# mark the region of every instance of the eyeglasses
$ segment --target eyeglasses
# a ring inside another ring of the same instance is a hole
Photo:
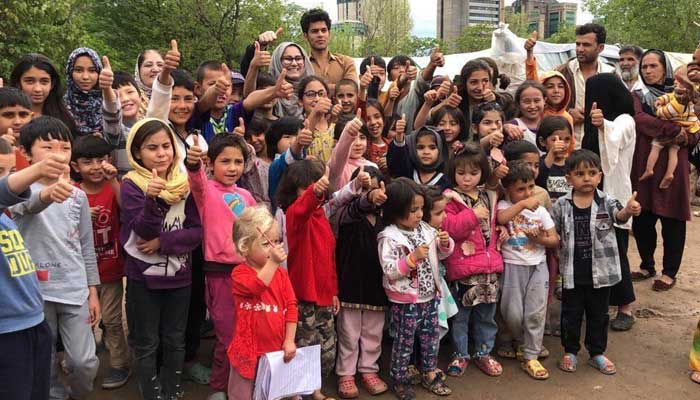
[[[300,56],[296,56],[298,57],[284,57],[282,58],[282,62],[285,64],[291,64],[294,62],[298,64],[302,64],[304,61],[304,57]]]
[[[321,90],[317,91],[307,91],[303,93],[304,97],[306,97],[312,99],[319,97],[326,97],[326,93],[325,90]]]

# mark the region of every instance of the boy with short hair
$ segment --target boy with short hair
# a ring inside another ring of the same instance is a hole
[[[552,220],[546,209],[540,205],[537,198],[533,196],[535,178],[530,166],[523,160],[516,160],[508,163],[508,173],[501,181],[507,194],[507,199],[499,201],[497,219],[499,224],[507,227],[510,236],[501,248],[504,260],[503,289],[500,305],[501,314],[513,339],[512,343],[522,362],[522,368],[534,379],[543,380],[549,377],[548,371],[537,361],[543,348],[542,343],[545,325],[549,274],[547,267],[545,247],[554,248],[560,244]]]
[[[336,85],[335,96],[335,103],[341,106],[341,111],[337,117],[337,120],[349,120],[354,119],[358,105],[359,88],[356,81],[348,79],[341,79]]]
[[[128,380],[130,374],[129,363],[129,351],[124,334],[122,316],[124,264],[118,240],[120,231],[119,218],[119,202],[120,184],[117,178],[117,170],[109,161],[111,146],[102,138],[91,135],[77,139],[73,145],[71,166],[76,177],[75,186],[83,190],[87,196],[92,221],[94,245],[101,284],[98,290],[104,328],[103,340],[110,355],[110,368],[102,382],[102,389],[112,389],[123,386]]]
[[[31,110],[31,102],[27,95],[18,89],[13,87],[0,87],[0,137],[11,146],[13,146],[16,160],[15,167],[20,170],[30,165],[19,150],[18,141],[20,129],[31,120],[34,114]]]
[[[70,391],[66,390],[59,377],[58,367],[55,361],[55,346],[52,346],[51,399],[64,399],[70,396],[75,399],[86,398],[92,390],[99,363],[95,353],[95,342],[91,326],[100,321],[100,307],[96,289],[100,283],[94,251],[92,226],[87,198],[83,191],[73,187],[67,178],[71,149],[71,133],[64,123],[54,117],[42,116],[32,120],[20,130],[20,143],[24,154],[31,165],[44,163],[59,156],[65,169],[61,176],[43,177],[31,185],[32,190],[39,192],[28,201],[11,207],[10,212],[26,242],[31,244],[30,254],[38,270],[44,303],[45,318],[51,328],[52,338],[51,344],[55,343],[59,329],[63,340],[69,372],[67,378]],[[64,202],[51,205],[49,200]]]
[[[49,397],[51,352],[55,342],[52,338],[51,330],[45,319],[43,310],[44,306],[36,270],[24,241],[15,224],[4,212],[7,207],[29,199],[31,195],[30,185],[41,179],[54,179],[64,172],[65,162],[60,155],[52,155],[28,168],[7,177],[15,162],[14,149],[8,144],[0,139],[0,166],[3,171],[0,175],[0,241],[2,252],[0,258],[0,338],[0,398],[22,400],[44,400]]]
[[[269,102],[262,105],[258,107],[255,111],[255,116],[261,118],[265,120],[270,124],[279,119],[279,116],[274,115],[273,111],[277,102],[277,97]],[[256,83],[256,87],[258,90],[267,88],[274,87],[276,83],[274,78],[269,73],[265,72],[259,72],[258,77]]]
[[[604,354],[606,349],[609,317],[608,312],[610,288],[621,280],[621,271],[614,225],[626,222],[629,218],[640,214],[642,208],[636,200],[636,191],[623,208],[617,199],[597,189],[602,177],[601,159],[593,152],[581,149],[570,154],[565,166],[567,180],[572,187],[568,193],[557,200],[552,209],[552,218],[561,240],[559,265],[563,280],[561,329],[561,340],[565,353],[558,367],[566,372],[575,372],[577,365],[576,355],[580,349],[580,331],[584,313],[586,320],[585,345],[591,357],[588,363],[604,374],[610,375],[616,372],[615,366]]]

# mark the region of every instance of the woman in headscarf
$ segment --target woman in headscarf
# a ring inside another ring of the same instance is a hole
[[[76,125],[76,135],[83,136],[103,131],[102,114],[102,93],[98,86],[98,78],[103,66],[97,53],[90,48],[82,47],[72,51],[68,58],[65,69],[67,81],[67,90],[64,96],[64,102]]]
[[[633,93],[637,138],[631,173],[633,189],[638,192],[637,200],[642,205],[642,213],[633,220],[633,230],[641,260],[640,271],[632,273],[632,280],[645,280],[655,276],[654,254],[657,240],[656,221],[661,220],[664,252],[662,276],[654,281],[652,289],[658,291],[667,291],[675,285],[675,278],[680,266],[684,248],[686,232],[686,222],[690,220],[688,147],[694,146],[698,140],[698,136],[689,134],[676,123],[662,120],[656,117],[655,103],[659,96],[673,91],[673,73],[670,59],[660,50],[651,49],[644,53],[640,62],[640,74],[643,86]],[[665,174],[668,160],[668,152],[661,152],[652,177],[641,182],[637,181],[646,168],[646,163],[654,138],[679,145],[678,164],[674,173],[675,178],[667,189],[659,189],[659,185]]]
[[[134,73],[134,79],[141,93],[141,103],[139,109],[139,119],[145,115],[151,95],[153,82],[162,70],[164,63],[163,57],[158,50],[152,49],[147,49],[140,53],[137,58]]]
[[[624,204],[632,195],[632,185],[630,176],[636,140],[635,122],[633,118],[635,111],[632,95],[617,75],[610,73],[602,73],[590,77],[586,82],[584,133],[581,147],[592,151],[600,156],[604,178],[602,184],[603,191],[613,196]],[[618,313],[615,319],[611,321],[611,329],[623,331],[629,330],[634,323],[631,306],[635,299],[627,254],[629,242],[629,231],[633,225],[631,220],[624,224],[615,225],[615,230],[619,252],[622,280],[611,289],[610,305],[618,306]]]

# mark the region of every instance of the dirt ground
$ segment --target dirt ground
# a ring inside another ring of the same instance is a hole
[[[694,330],[700,314],[700,218],[695,218],[688,225],[685,252],[676,287],[667,293],[652,292],[650,281],[635,283],[637,322],[631,331],[622,333],[610,331],[607,354],[616,364],[618,372],[613,376],[605,376],[585,364],[586,353],[579,353],[579,371],[573,374],[564,373],[555,367],[563,351],[558,337],[545,336],[545,345],[553,354],[542,363],[551,373],[548,381],[535,381],[524,374],[515,360],[503,360],[504,374],[496,379],[488,377],[471,365],[462,378],[448,378],[448,384],[453,390],[452,399],[498,400],[515,398],[568,400],[598,398],[623,399],[700,399],[700,386],[688,380],[688,352]],[[97,389],[91,398],[102,400],[124,400],[139,399],[133,376],[125,387],[110,391]],[[186,382],[186,399],[204,400],[210,392],[210,388]],[[633,271],[638,268],[639,260],[635,243],[631,239],[629,256]],[[325,379],[326,395],[336,395],[335,377]],[[108,356],[102,353],[101,366],[96,384],[97,388],[108,364]],[[416,388],[418,399],[432,399],[437,397],[420,388]],[[445,344],[440,360],[442,369],[448,361],[449,344]],[[201,353],[206,354],[211,348],[213,340],[204,340]],[[657,265],[661,265],[660,234],[659,247],[656,253]],[[372,397],[361,389],[360,398],[365,399]],[[387,362],[389,349],[385,348],[382,361]],[[394,399],[394,395],[386,394],[376,399]],[[387,368],[383,368],[382,375],[388,380]]]

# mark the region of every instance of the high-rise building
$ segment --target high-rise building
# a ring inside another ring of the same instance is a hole
[[[466,26],[479,24],[498,25],[500,18],[500,0],[437,0],[437,38],[447,42],[451,42],[458,38]]]
[[[565,25],[571,26],[575,26],[577,17],[578,7],[577,3],[573,3],[559,2],[555,0],[516,0],[510,8],[512,12],[522,14],[527,17],[529,31],[538,30],[543,37],[546,38],[560,31],[561,27]]]

